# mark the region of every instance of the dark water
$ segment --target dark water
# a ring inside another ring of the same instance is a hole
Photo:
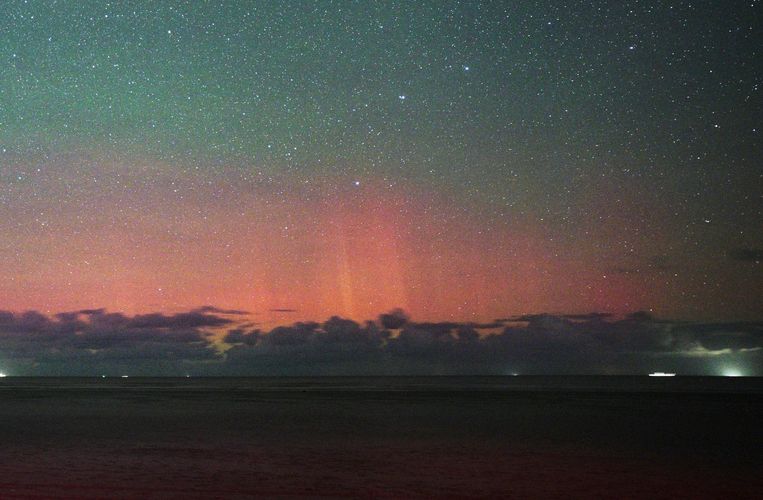
[[[546,377],[386,377],[380,378],[283,378],[160,379],[0,378],[0,498],[177,498],[326,497],[707,498],[757,498],[763,488],[763,380],[750,378]]]

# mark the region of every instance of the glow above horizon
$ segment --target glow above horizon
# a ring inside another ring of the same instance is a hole
[[[757,58],[743,11],[708,28],[701,21],[714,13],[679,5],[656,16],[638,7],[632,15],[620,8],[563,16],[554,3],[525,11],[510,5],[450,2],[416,5],[394,2],[333,9],[318,1],[286,13],[276,5],[206,4],[135,2],[130,5],[8,2],[8,14],[0,22],[0,85],[4,104],[0,112],[0,309],[54,312],[100,307],[128,313],[187,310],[204,304],[250,311],[256,321],[271,325],[340,315],[363,321],[398,306],[420,320],[488,321],[513,314],[654,311],[659,317],[720,320],[760,319],[761,269],[759,134],[754,115],[760,92],[749,69]],[[718,40],[733,29],[734,45]],[[686,90],[684,71],[696,87]]]
[[[17,186],[14,194],[30,219],[13,221],[20,238],[11,285],[17,294],[8,293],[5,307],[53,312],[98,306],[127,312],[172,311],[207,304],[262,313],[269,322],[316,319],[338,314],[360,320],[373,318],[378,312],[401,306],[420,318],[488,321],[513,311],[606,309],[624,313],[647,304],[638,300],[638,283],[622,288],[624,280],[597,277],[580,283],[576,276],[585,276],[591,263],[581,259],[573,266],[553,249],[543,226],[521,217],[484,221],[473,207],[460,207],[438,192],[408,183],[405,187],[387,179],[364,178],[356,182],[346,178],[274,179],[251,178],[236,170],[234,179],[191,172],[178,175],[166,166],[125,165],[82,157],[73,176],[70,163],[50,163],[32,179],[33,185]]]

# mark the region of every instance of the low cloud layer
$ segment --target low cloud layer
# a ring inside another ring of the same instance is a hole
[[[204,330],[231,324],[233,320],[199,310],[171,315],[158,313],[130,316],[119,313],[110,313],[102,309],[61,313],[51,318],[33,310],[19,314],[0,310],[0,362],[21,367],[21,371],[30,374],[92,375],[98,373],[113,375],[127,371],[149,374],[174,374],[193,363],[206,362],[223,359],[213,346]]]
[[[489,325],[450,323],[416,323],[394,314],[381,316],[380,321],[362,325],[335,317],[323,324],[309,323],[277,328],[267,334],[256,330],[250,332],[234,331],[225,339],[235,346],[227,352],[226,367],[236,372],[280,374],[431,374],[590,373],[635,374],[658,370],[668,370],[699,374],[720,374],[729,366],[747,366],[744,372],[754,371],[763,353],[763,323],[692,323],[661,321],[642,311],[618,320],[605,313],[560,316],[545,314],[520,316]],[[398,328],[394,332],[383,327],[393,322]],[[493,328],[493,333],[485,333],[484,328]]]
[[[618,320],[608,313],[559,315],[541,314],[512,317],[485,324],[444,322],[422,323],[413,321],[401,310],[392,311],[364,324],[336,317],[321,323],[309,322],[277,327],[266,333],[244,322],[246,312],[217,309],[209,306],[171,315],[158,313],[130,316],[98,309],[62,313],[52,317],[33,311],[22,313],[0,312],[0,367],[17,374],[74,375],[120,374],[143,375],[297,375],[464,374],[541,374],[566,373],[589,374],[638,374],[658,370],[692,374],[722,374],[729,369],[749,375],[763,375],[763,322],[694,323],[659,320],[642,311]]]

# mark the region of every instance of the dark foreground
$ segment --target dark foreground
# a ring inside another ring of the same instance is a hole
[[[331,497],[704,498],[759,498],[763,487],[763,381],[756,379],[541,378],[514,377],[506,378],[154,379],[0,379],[0,498],[168,498]]]

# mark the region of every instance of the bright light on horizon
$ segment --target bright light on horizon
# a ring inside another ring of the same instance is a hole
[[[739,377],[744,376],[742,372],[739,369],[735,368],[727,368],[722,371],[722,376],[727,377]]]

